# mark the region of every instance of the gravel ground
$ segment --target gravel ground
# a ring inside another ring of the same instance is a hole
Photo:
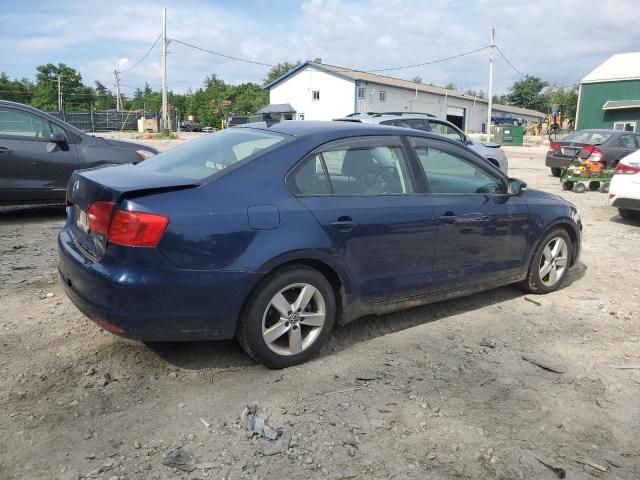
[[[573,268],[563,290],[544,296],[526,296],[513,286],[391,315],[361,319],[336,331],[317,357],[303,366],[273,372],[251,362],[233,342],[138,344],[108,334],[80,314],[66,298],[56,278],[55,236],[63,222],[64,210],[57,207],[4,208],[0,218],[0,479],[210,479],[271,478],[344,479],[387,478],[552,479],[560,476],[549,467],[564,468],[568,478],[640,479],[640,370],[614,367],[640,365],[640,282],[640,224],[621,220],[599,192],[563,193],[579,207],[585,225],[582,261]],[[560,184],[544,167],[544,147],[508,148],[512,174],[535,187],[560,193]],[[275,454],[276,442],[247,434],[238,419],[245,405],[254,403],[290,440],[289,448]],[[188,473],[162,464],[166,454],[177,448],[192,455],[199,467]],[[565,373],[550,372],[522,359],[523,355],[546,360]]]

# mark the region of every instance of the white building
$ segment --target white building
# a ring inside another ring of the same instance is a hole
[[[330,65],[311,62],[305,62],[283,75],[266,86],[270,92],[270,105],[281,107],[288,105],[286,109],[290,118],[310,120],[330,120],[354,113],[371,112],[416,112],[429,113],[448,120],[471,133],[484,131],[487,118],[487,101],[452,90],[424,84]],[[545,117],[543,113],[532,110],[502,105],[493,104],[493,113],[511,113],[523,118],[528,122],[537,122]]]

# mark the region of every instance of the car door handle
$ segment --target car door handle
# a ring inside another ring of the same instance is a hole
[[[336,229],[344,232],[349,231],[354,228],[357,224],[351,217],[345,216],[341,216],[335,221],[330,222],[331,226]]]
[[[7,154],[11,153],[11,150],[9,148],[5,147],[0,147],[0,154]]]

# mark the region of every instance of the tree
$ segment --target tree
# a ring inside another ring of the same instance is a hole
[[[295,63],[291,63],[287,62],[279,63],[272,67],[268,73],[266,78],[263,81],[265,85],[269,83],[283,75],[294,68],[295,68],[302,63],[298,61]]]
[[[556,105],[562,105],[564,109],[564,113],[565,117],[572,121],[575,121],[577,107],[578,93],[578,86],[574,86],[568,89],[561,86],[559,87],[552,87],[546,94],[547,106]]]
[[[511,105],[540,111],[544,110],[547,103],[545,95],[541,91],[548,86],[548,82],[544,81],[537,77],[528,75],[522,80],[516,81],[511,87],[506,97],[507,102]]]
[[[116,107],[116,102],[115,97],[112,92],[105,87],[100,81],[96,81],[94,91],[94,106],[96,110],[103,110],[112,109]]]
[[[450,90],[456,90],[456,85],[454,83],[450,82],[443,88]]]
[[[416,76],[411,80],[415,83],[422,83],[422,78],[420,76]]]
[[[11,80],[7,74],[3,72],[4,73],[0,73],[0,99],[1,99],[23,103],[30,103],[33,95],[33,85],[28,79],[16,80]]]
[[[63,108],[69,110],[88,109],[93,101],[93,89],[82,84],[82,77],[76,70],[61,63],[57,65],[48,64],[37,67],[37,72],[32,105],[43,110],[58,110],[58,77],[61,77],[61,88],[63,100]]]

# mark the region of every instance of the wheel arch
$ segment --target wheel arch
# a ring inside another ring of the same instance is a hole
[[[579,240],[580,234],[577,226],[568,219],[561,218],[546,226],[540,235],[538,240],[530,251],[526,272],[529,272],[534,255],[541,243],[553,229],[560,228],[566,231],[572,243],[572,255],[570,267],[575,264],[579,253],[579,248],[575,248]]]

